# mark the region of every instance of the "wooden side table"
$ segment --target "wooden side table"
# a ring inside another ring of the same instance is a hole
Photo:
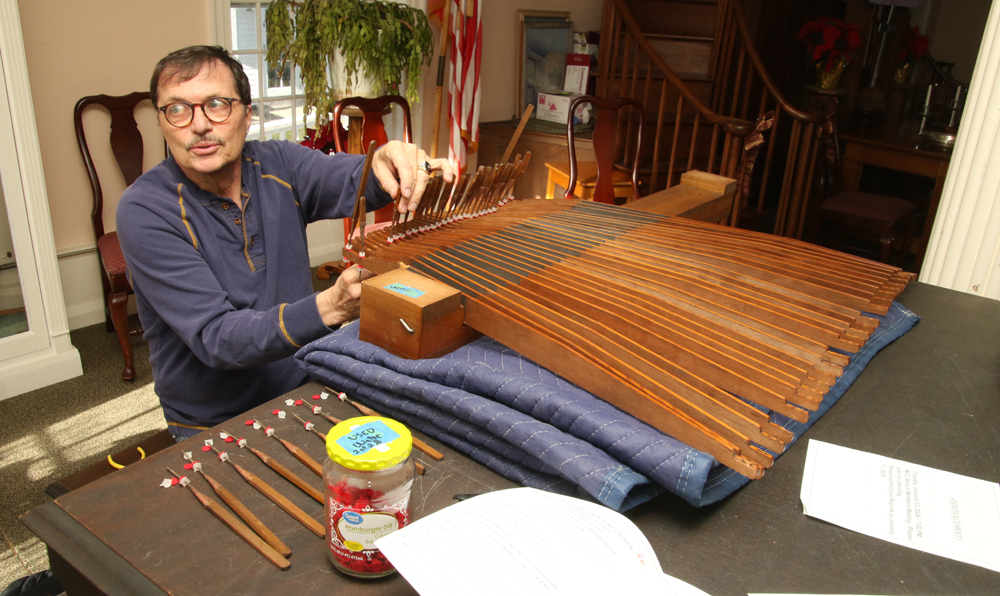
[[[541,198],[546,197],[547,177],[546,162],[569,161],[565,130],[560,134],[539,132],[526,129],[522,133],[513,154],[524,154],[529,151],[532,155],[531,160],[515,191],[515,195],[518,199]],[[480,123],[480,140],[477,158],[478,165],[493,165],[501,159],[516,129],[516,124],[509,121]],[[597,161],[590,138],[577,136],[576,141],[577,157],[579,161]]]
[[[573,195],[584,200],[592,200],[598,177],[598,165],[596,161],[577,161],[578,176]],[[555,186],[559,185],[563,188],[568,188],[570,169],[569,161],[563,162],[548,162],[544,164],[548,170],[545,197],[546,199],[563,198],[563,195],[555,196]],[[612,181],[615,199],[622,198],[627,201],[633,199],[632,195],[631,172],[612,170]]]
[[[951,151],[938,149],[917,135],[918,123],[908,122],[900,125],[839,135],[846,146],[843,161],[843,174],[844,190],[857,191],[864,165],[871,165],[935,179],[926,219],[915,253],[915,271],[920,270],[942,192],[951,157]]]

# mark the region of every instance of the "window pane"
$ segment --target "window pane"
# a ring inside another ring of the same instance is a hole
[[[305,92],[301,69],[297,65],[294,68],[294,75],[296,83],[295,88],[295,95],[304,95]]]
[[[265,89],[266,96],[271,97],[285,97],[292,94],[291,86],[292,68],[291,63],[286,61],[283,70],[279,72],[276,65],[268,65],[267,76],[267,85]]]
[[[252,114],[252,125],[249,130],[246,138],[248,141],[253,140],[261,140],[261,135],[262,127],[258,112],[260,105],[255,102],[252,106],[253,113]]]
[[[269,2],[261,2],[259,24],[260,22],[260,31],[261,47],[263,51],[266,51],[267,45],[267,38],[265,14],[268,8]]]
[[[251,98],[256,99],[260,97],[259,91],[260,87],[259,75],[257,66],[258,64],[257,55],[253,54],[238,54],[234,56],[243,66],[244,71],[247,75],[249,80],[251,91]]]
[[[298,98],[295,100],[296,126],[296,138],[300,140],[305,139],[306,135],[306,128],[315,129],[316,123],[316,112],[315,108],[312,109],[307,117],[305,126],[303,126],[303,113],[305,104],[305,100],[302,98]]]
[[[252,4],[243,4],[231,3],[231,33],[233,46],[232,50],[252,50],[258,48],[257,33],[257,18],[256,7]]]
[[[270,101],[263,104],[262,117],[264,121],[264,138],[297,141],[295,134],[295,118],[291,100],[280,100],[276,101]]]

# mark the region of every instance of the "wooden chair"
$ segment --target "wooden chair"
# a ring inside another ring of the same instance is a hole
[[[370,142],[374,140],[377,146],[383,145],[389,141],[384,125],[383,116],[391,112],[392,103],[401,107],[404,124],[404,141],[412,144],[412,128],[408,103],[404,97],[396,95],[386,95],[375,98],[352,97],[343,99],[335,104],[332,120],[337,127],[338,134],[334,137],[336,151],[364,155]],[[339,275],[344,268],[341,262],[326,262],[317,269],[317,278],[327,280],[334,275]],[[393,205],[389,204],[375,211],[375,223],[391,222]],[[346,112],[352,120],[351,126],[345,131],[340,125],[341,118]],[[344,219],[345,240],[350,233],[349,220]],[[359,119],[361,124],[355,124]]]
[[[125,262],[116,232],[105,232],[104,219],[104,203],[101,183],[89,149],[83,123],[83,113],[90,106],[103,106],[111,114],[110,139],[111,147],[126,184],[130,185],[142,174],[143,154],[143,140],[133,113],[140,102],[149,100],[149,92],[136,92],[123,96],[96,95],[84,97],[78,101],[74,109],[74,121],[77,140],[89,177],[93,198],[93,206],[91,216],[101,267],[103,288],[106,297],[105,310],[107,331],[116,331],[125,361],[125,367],[121,378],[128,382],[134,381],[136,375],[131,344],[131,336],[143,334],[142,327],[129,328],[127,310],[128,296],[133,293]]]
[[[644,120],[644,109],[639,101],[627,98],[610,100],[589,96],[581,96],[571,102],[567,127],[567,139],[570,158],[568,162],[544,163],[548,170],[546,198],[554,198],[554,188],[557,184],[565,188],[564,198],[578,197],[582,199],[614,204],[629,201],[639,197],[638,171],[642,145],[642,131]],[[593,134],[593,141],[597,162],[576,162],[572,116],[579,105],[589,102],[596,110],[596,122]],[[638,117],[622,119],[620,111],[629,105]],[[621,143],[623,127],[625,131],[626,143]],[[635,142],[631,143],[634,129]]]
[[[821,203],[819,221],[823,243],[838,249],[852,248],[845,242],[846,238],[877,241],[879,246],[872,256],[881,262],[888,263],[893,246],[898,239],[900,251],[899,265],[903,266],[914,231],[915,204],[899,197],[859,191],[843,191],[842,165],[836,124],[834,121],[830,135],[832,162],[828,160],[827,176],[825,177],[826,197]]]

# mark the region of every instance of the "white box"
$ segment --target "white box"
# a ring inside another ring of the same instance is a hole
[[[578,93],[567,93],[539,93],[536,111],[538,119],[566,124],[568,118],[568,114],[570,103],[577,97],[582,95]],[[589,104],[585,104],[577,107],[575,116],[581,119],[581,124],[589,120]]]

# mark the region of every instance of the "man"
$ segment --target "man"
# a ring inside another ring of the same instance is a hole
[[[328,156],[293,143],[245,141],[251,124],[250,85],[241,65],[220,47],[194,46],[171,53],[157,64],[150,83],[151,98],[171,156],[139,178],[123,195],[117,211],[117,230],[137,299],[139,314],[149,345],[155,388],[170,430],[178,441],[303,384],[307,375],[293,362],[294,351],[358,316],[361,279],[368,274],[350,267],[328,291],[312,293],[305,224],[321,219],[351,216],[365,156],[343,155]],[[400,211],[414,210],[427,183],[429,169],[440,169],[449,182],[454,178],[446,160],[431,160],[417,147],[393,141],[376,151],[366,193],[368,208],[378,208],[401,194]]]

